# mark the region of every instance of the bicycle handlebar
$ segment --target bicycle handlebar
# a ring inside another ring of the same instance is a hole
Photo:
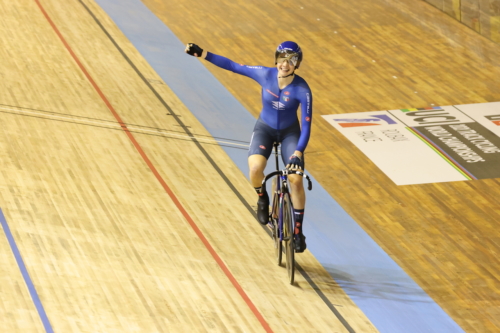
[[[306,175],[303,171],[293,170],[284,169],[284,170],[275,171],[265,176],[264,180],[262,182],[263,187],[267,181],[268,180],[276,175],[281,175],[296,174],[303,177],[307,179],[308,183],[308,191],[312,190],[312,183],[308,175]]]

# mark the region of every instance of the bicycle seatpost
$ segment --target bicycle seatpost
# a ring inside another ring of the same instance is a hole
[[[276,162],[276,169],[278,172],[279,168],[279,164],[278,153],[278,149],[279,143],[275,142],[274,143],[275,160]]]

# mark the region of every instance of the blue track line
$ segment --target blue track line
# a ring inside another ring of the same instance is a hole
[[[34,285],[31,279],[16,243],[7,222],[1,209],[0,210],[0,221],[9,244],[14,255],[19,268],[21,272],[30,294],[34,304],[38,312],[40,318],[47,333],[52,333],[54,332]]]

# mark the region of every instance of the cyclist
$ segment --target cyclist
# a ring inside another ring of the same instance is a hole
[[[251,66],[241,65],[221,56],[209,52],[192,43],[187,44],[185,51],[190,55],[203,58],[215,65],[224,69],[252,78],[262,86],[262,110],[254,128],[250,144],[248,161],[249,165],[251,182],[259,196],[257,204],[258,210],[258,221],[265,226],[269,220],[269,197],[265,188],[261,186],[267,161],[272,152],[274,142],[281,143],[282,160],[289,170],[304,170],[304,151],[310,138],[312,115],[312,96],[310,88],[303,78],[295,74],[301,63],[303,56],[302,51],[297,43],[290,41],[285,41],[278,46],[275,53],[275,67]],[[306,248],[305,236],[302,231],[305,203],[305,193],[301,176],[293,174],[288,176],[291,188],[295,217],[296,252],[303,252]],[[301,126],[296,115],[300,103],[301,107]]]

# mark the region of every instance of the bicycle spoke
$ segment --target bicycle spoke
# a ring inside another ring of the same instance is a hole
[[[283,196],[283,223],[285,240],[286,256],[286,265],[290,284],[294,283],[295,264],[294,253],[295,255],[293,232],[294,232],[293,223],[293,211],[291,202],[290,197],[288,193],[284,193]]]

